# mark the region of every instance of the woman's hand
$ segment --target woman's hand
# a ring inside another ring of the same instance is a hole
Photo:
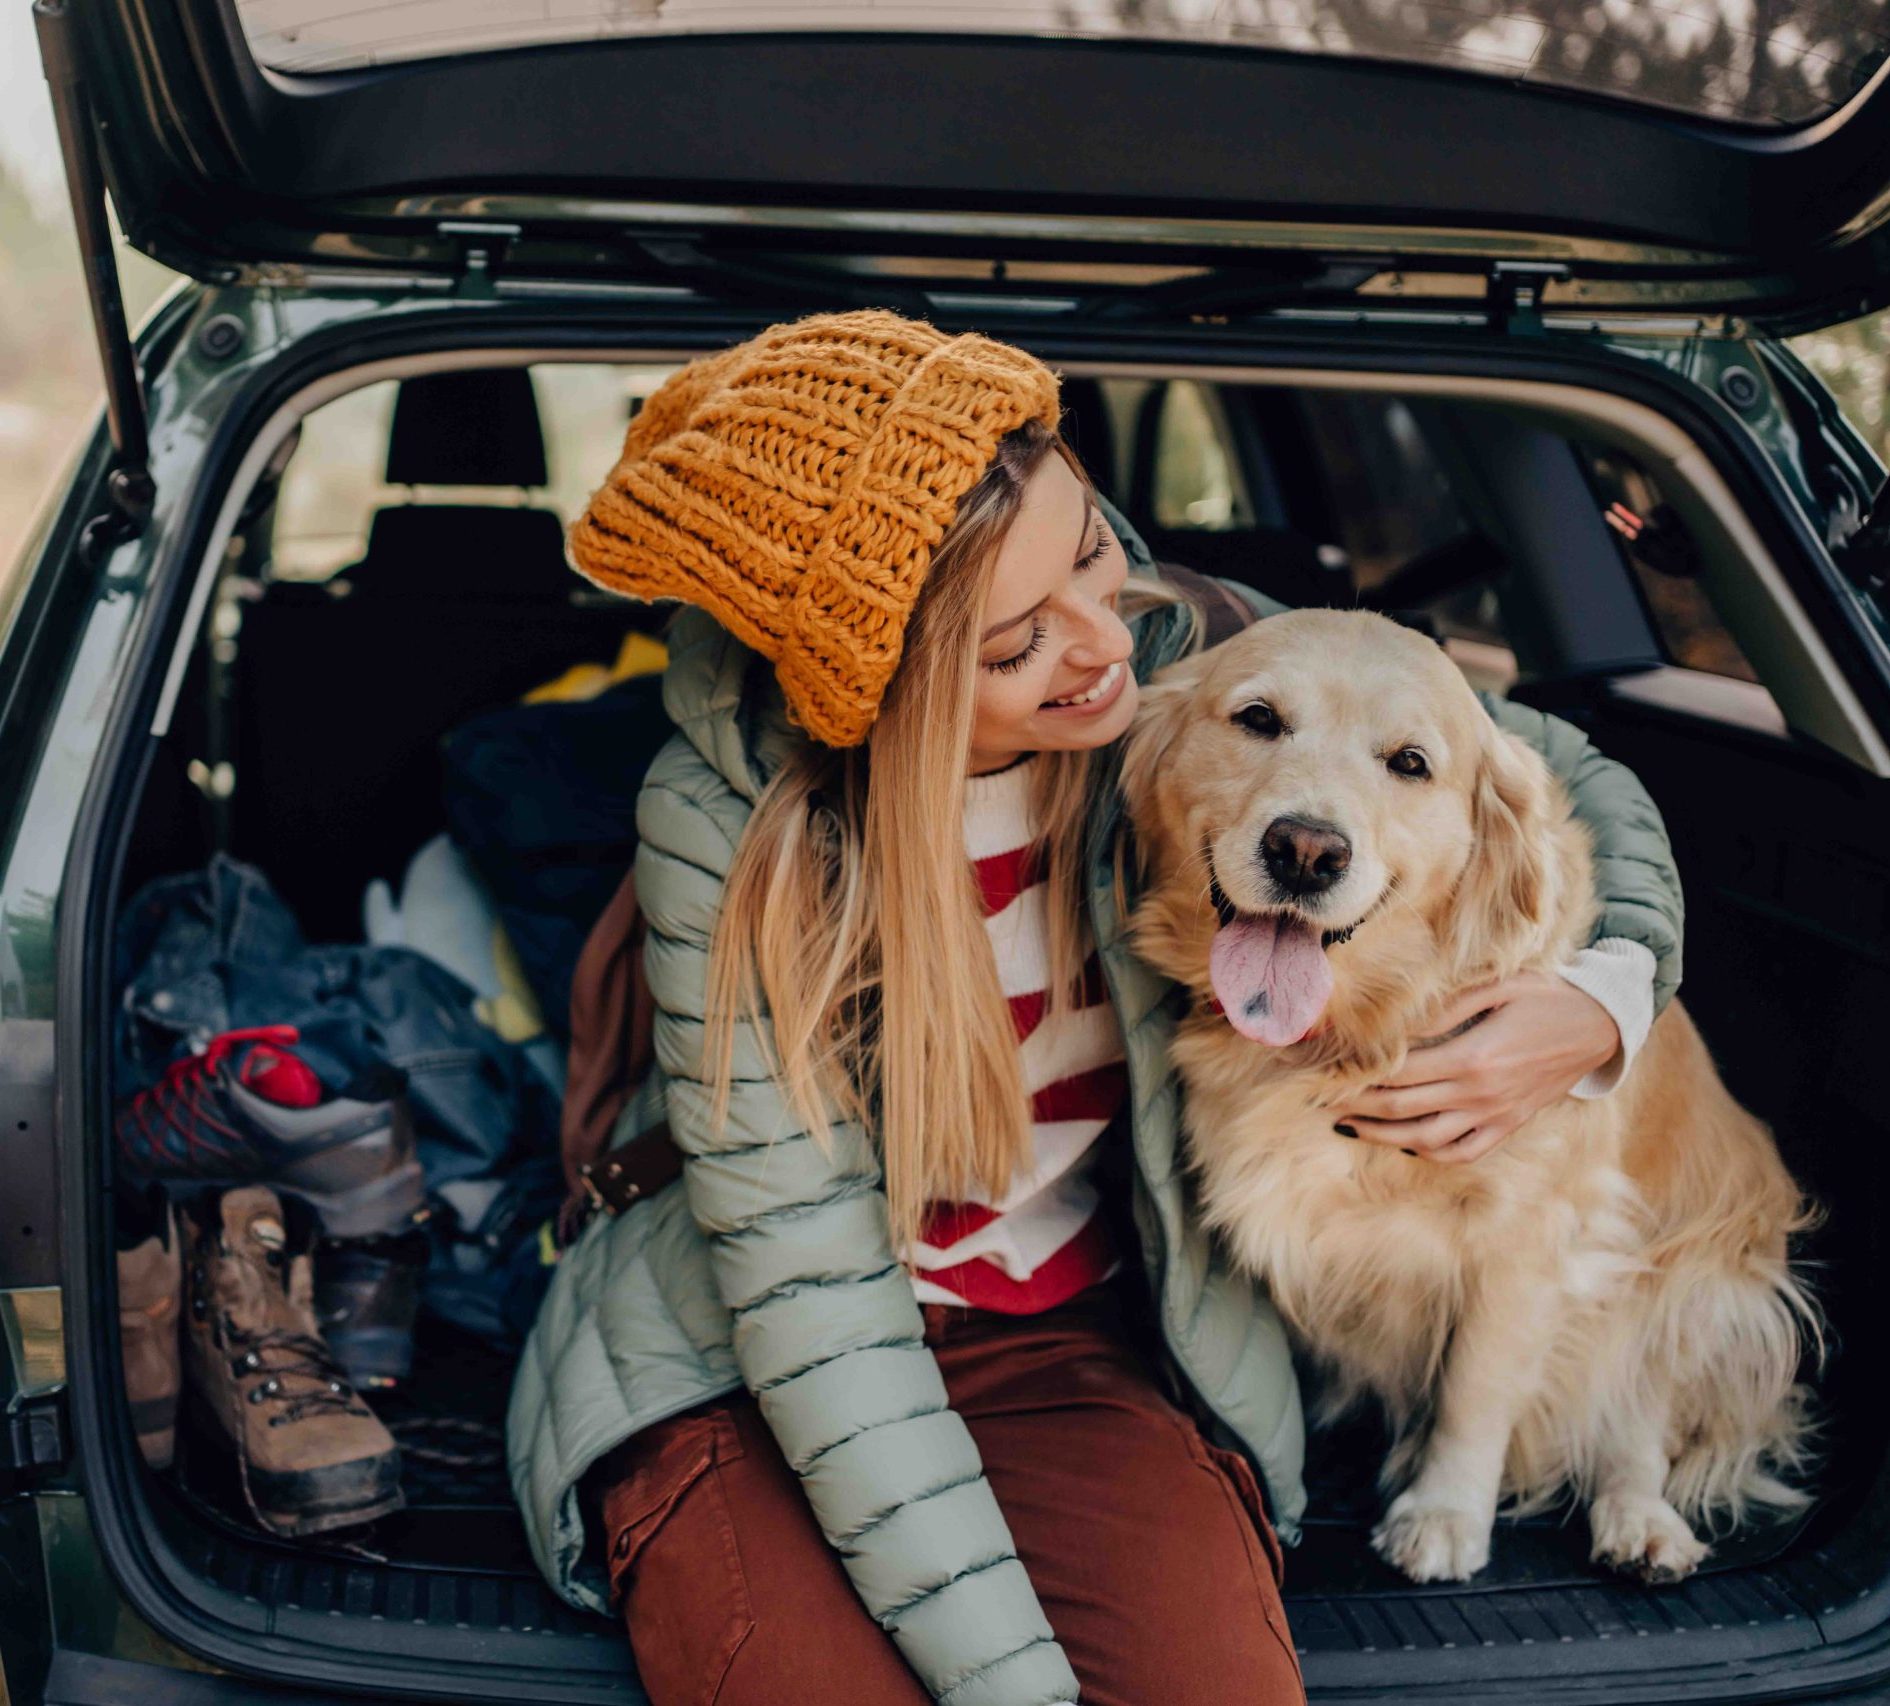
[[[1622,1043],[1616,1024],[1599,1002],[1557,975],[1533,972],[1464,993],[1440,1014],[1435,1031],[1449,1040],[1411,1050],[1401,1070],[1384,1081],[1352,1096],[1335,1118],[1340,1132],[1440,1162],[1469,1162],[1484,1156],[1540,1110],[1559,1099],[1590,1072],[1612,1060]],[[1483,1013],[1487,1016],[1456,1037],[1448,1034]]]

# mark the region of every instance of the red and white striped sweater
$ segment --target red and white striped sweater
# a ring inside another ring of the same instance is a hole
[[[1093,951],[1085,966],[1079,1006],[1046,1018],[1049,979],[1046,874],[1030,801],[1036,762],[1032,760],[968,782],[964,839],[976,869],[1001,985],[1013,1015],[1034,1122],[1034,1165],[1018,1173],[1001,1200],[977,1194],[962,1202],[932,1204],[924,1235],[905,1255],[919,1302],[963,1305],[1010,1314],[1032,1314],[1060,1304],[1114,1271],[1115,1260],[1095,1178],[1096,1142],[1119,1108],[1127,1088],[1121,1030]]]

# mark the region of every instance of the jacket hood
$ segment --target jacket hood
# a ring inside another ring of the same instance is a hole
[[[663,707],[674,725],[738,795],[752,803],[777,767],[805,736],[788,722],[785,703],[767,661],[736,639],[703,610],[686,605],[675,614],[668,632],[669,659],[663,682]]]
[[[665,711],[681,733],[738,795],[753,803],[777,767],[808,737],[791,723],[771,665],[698,608],[684,605],[673,619],[668,633],[669,661],[662,687]],[[1142,614],[1131,624],[1136,644],[1131,666],[1139,680],[1186,652],[1194,618],[1186,606],[1160,607]],[[1098,502],[1122,543],[1132,573],[1157,581],[1161,573],[1145,543],[1119,511],[1098,493]]]

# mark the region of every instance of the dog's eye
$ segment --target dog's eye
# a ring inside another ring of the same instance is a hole
[[[1387,761],[1387,767],[1395,774],[1414,779],[1428,779],[1431,773],[1428,761],[1423,753],[1415,748],[1407,747],[1392,754]]]
[[[1236,712],[1233,720],[1250,733],[1268,739],[1277,738],[1283,731],[1283,725],[1276,711],[1264,702],[1256,702]]]

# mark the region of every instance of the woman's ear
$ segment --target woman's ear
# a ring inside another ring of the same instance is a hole
[[[1453,894],[1451,925],[1460,970],[1485,969],[1506,975],[1542,929],[1552,910],[1550,848],[1550,777],[1545,762],[1525,741],[1491,725],[1480,757],[1471,801],[1472,851]]]

